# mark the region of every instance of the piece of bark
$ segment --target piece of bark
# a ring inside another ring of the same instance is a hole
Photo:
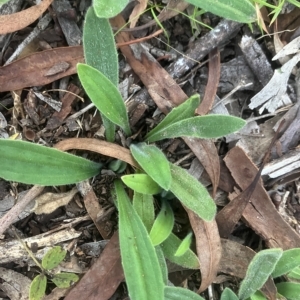
[[[253,72],[258,79],[262,86],[265,86],[271,79],[273,74],[273,70],[265,54],[256,40],[250,36],[244,34],[240,43],[240,47],[249,66]]]
[[[275,248],[279,247],[285,250],[300,247],[300,237],[282,218],[276,209],[264,187],[260,181],[257,185],[251,197],[249,202],[244,211],[243,217],[247,224],[259,235],[264,239],[268,247]],[[256,167],[246,155],[242,149],[238,147],[235,147],[229,151],[224,160],[237,184],[244,190],[250,185],[258,171]]]

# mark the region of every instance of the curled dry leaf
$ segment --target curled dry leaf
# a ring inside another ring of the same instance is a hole
[[[22,29],[26,27],[32,23],[40,17],[46,10],[53,1],[54,0],[44,0],[39,4],[31,7],[25,10],[13,14],[0,16],[0,34],[5,34],[17,31]]]
[[[40,196],[35,199],[35,205],[33,209],[31,210],[33,211],[37,214],[49,214],[58,208],[62,206],[67,205],[78,191],[76,187],[74,188],[68,192],[64,193],[46,193]]]
[[[137,22],[139,17],[145,9],[146,9],[148,0],[138,0],[139,2],[134,8],[129,18],[130,26],[130,28],[134,28]]]

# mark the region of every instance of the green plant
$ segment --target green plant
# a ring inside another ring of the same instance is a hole
[[[46,253],[43,258],[41,264],[33,257],[35,262],[41,270],[41,274],[37,275],[33,280],[30,286],[29,297],[30,300],[39,300],[44,297],[47,285],[47,278],[49,278],[57,287],[62,288],[66,288],[70,287],[73,283],[77,282],[79,278],[76,274],[72,273],[60,273],[52,274],[50,271],[59,265],[64,259],[68,251],[63,250],[60,246],[55,246]]]
[[[139,165],[134,174],[121,176],[122,181],[134,191],[132,204],[121,181],[115,181],[114,190],[116,205],[119,211],[120,244],[123,267],[130,297],[134,299],[200,299],[202,298],[189,290],[167,286],[167,276],[166,259],[190,269],[199,269],[198,258],[190,248],[192,237],[191,233],[182,241],[172,233],[174,217],[168,196],[176,197],[185,206],[207,221],[213,220],[216,212],[216,205],[206,189],[185,170],[169,162],[160,149],[153,145],[143,143],[130,145],[131,154]],[[113,34],[107,19],[118,13],[128,1],[120,2],[122,6],[110,11],[111,5],[102,0],[103,8],[99,6],[101,1],[95,1],[95,8],[89,8],[86,16],[83,39],[86,64],[78,64],[78,75],[87,94],[100,112],[106,129],[106,138],[113,142],[116,125],[122,128],[127,136],[131,135],[131,131],[125,105],[117,88],[118,80],[118,64]],[[63,185],[78,182],[98,174],[103,165],[56,150],[20,141],[0,140],[0,147],[5,150],[0,157],[0,176],[8,180],[44,185]],[[217,115],[195,117],[194,112],[199,104],[200,99],[198,95],[193,95],[182,104],[171,111],[164,120],[146,135],[144,140],[149,143],[168,138],[181,137],[218,138],[238,130],[244,126],[245,121],[236,117]],[[283,274],[279,266],[280,258],[282,251],[278,249],[260,251],[250,264],[247,274],[239,290],[239,299],[245,299],[254,295],[273,271],[277,274]],[[209,1],[205,1],[211,5],[203,8],[229,18],[246,22],[254,21],[253,5],[247,0],[237,1],[231,10],[229,1],[218,1],[214,9]],[[34,281],[32,289],[38,291],[45,290],[47,281],[46,274],[51,267],[42,263],[42,272]],[[159,196],[161,208],[155,219],[154,194]],[[111,163],[111,168],[121,173],[125,165],[118,161]],[[223,298],[233,297],[231,291],[225,290]],[[51,280],[55,282],[63,275],[58,273]],[[259,273],[259,282],[252,279]],[[193,3],[197,5],[199,1],[188,1]],[[207,5],[202,0],[200,6]],[[101,32],[99,36],[95,38],[95,34]],[[284,269],[284,273],[293,269]],[[132,247],[127,247],[130,241]],[[105,35],[105,42],[101,39]]]

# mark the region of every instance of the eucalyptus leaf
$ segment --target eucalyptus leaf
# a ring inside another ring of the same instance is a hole
[[[162,243],[160,245],[163,251],[166,258],[172,262],[181,266],[185,268],[194,269],[199,269],[199,262],[198,258],[194,252],[190,249],[187,250],[183,255],[179,256],[175,256],[175,254],[178,248],[181,243],[181,241],[177,236],[172,233],[171,233],[167,239]]]
[[[179,246],[174,255],[176,256],[180,256],[187,252],[189,248],[190,250],[190,246],[192,242],[193,233],[191,232],[189,233],[188,233],[186,237],[183,239]]]
[[[193,117],[195,115],[195,111],[198,106],[200,102],[200,98],[199,94],[195,94],[188,99],[183,103],[177,107],[173,108],[159,124],[146,135],[146,139],[151,136],[160,132],[164,130],[164,128],[172,124],[181,120]]]
[[[266,281],[273,271],[278,261],[282,255],[283,251],[280,249],[275,248],[273,249],[269,249],[263,250],[257,253],[253,258],[248,267],[244,280],[241,282],[238,294],[239,299],[243,300],[246,299],[252,295],[263,286]]]
[[[282,295],[289,300],[300,300],[300,285],[299,283],[289,282],[282,282],[277,284],[276,283],[277,292]]]
[[[135,191],[133,197],[133,206],[135,210],[138,214],[146,228],[149,233],[154,223],[154,215],[155,217],[154,208],[154,204],[153,202],[154,200],[152,195],[148,195],[139,193]]]
[[[76,282],[79,280],[79,276],[73,273],[58,273],[53,276],[51,280],[58,288],[67,288],[71,286]]]
[[[106,18],[108,19],[113,17],[119,14],[119,13],[123,11],[123,10],[126,6],[128,4],[129,0],[120,0],[112,2],[109,0],[94,0],[93,2],[96,15],[100,18]]]
[[[171,175],[169,163],[162,151],[155,146],[149,145],[145,143],[141,143],[137,144],[131,144],[130,149],[132,154],[134,158],[147,174],[158,184],[165,190],[169,190],[171,183]]]
[[[190,290],[184,288],[178,287],[166,286],[164,291],[165,295],[165,300],[187,300],[205,300],[205,299],[194,292],[193,292]]]
[[[165,240],[166,240],[171,233],[174,225],[174,216],[173,211],[171,207],[167,201],[163,201],[162,204],[161,209],[155,220],[150,232],[150,238],[154,246],[156,246],[160,244]]]
[[[47,252],[44,256],[42,260],[42,267],[47,270],[50,270],[58,266],[64,259],[67,253],[67,251],[63,249],[63,248],[59,246],[55,246]]]
[[[147,136],[146,142],[153,142],[164,139],[170,138],[183,137],[181,136],[200,138],[219,138],[226,135],[237,131],[241,129],[246,123],[243,119],[236,117],[224,115],[219,115],[215,114],[213,115],[208,115],[189,118],[179,121],[168,126],[156,133]]]
[[[31,283],[29,293],[29,299],[32,300],[40,300],[44,297],[46,289],[47,283],[47,279],[45,275],[44,274],[40,274],[36,276]]]
[[[130,188],[135,191],[143,194],[154,195],[159,193],[163,190],[162,189],[149,175],[145,174],[131,174],[129,175],[125,175],[121,177],[122,181]]]
[[[0,139],[0,147],[1,151],[0,160],[0,177],[10,181],[14,181],[28,184],[49,185],[63,185],[80,182],[96,175],[100,172],[102,165],[77,156],[54,149],[31,143],[17,140],[10,140]]]
[[[292,248],[294,249],[285,250],[282,255],[277,264],[272,274],[272,277],[275,278],[280,276],[286,274],[291,271],[295,268],[299,266],[300,266],[300,248]]]
[[[116,194],[119,212],[119,234],[121,255],[122,263],[130,298],[133,299],[140,299],[151,300],[153,299],[164,300],[164,284],[161,269],[155,249],[151,242],[149,235],[139,216],[132,206],[128,197],[122,185],[121,181],[117,180],[114,185]]]
[[[121,127],[128,136],[131,132],[125,105],[121,96],[118,90],[114,84],[102,73],[96,69],[88,65],[79,63],[77,66],[78,75],[81,82],[87,94],[92,101],[102,114],[108,119],[115,124]]]
[[[186,2],[190,3],[205,10],[214,14],[221,17],[242,23],[250,23],[255,21],[257,17],[256,16],[256,12],[255,8],[252,3],[248,0],[204,0],[206,1],[200,0],[186,0]]]
[[[239,299],[235,293],[230,289],[226,287],[222,293],[221,295],[221,299],[219,300],[239,300]]]
[[[212,221],[215,216],[216,212],[216,206],[213,200],[208,192],[204,186],[184,169],[173,164],[170,164],[171,171],[172,177],[172,181],[170,189],[173,194],[178,198],[181,203],[194,212],[201,218],[206,221]]]

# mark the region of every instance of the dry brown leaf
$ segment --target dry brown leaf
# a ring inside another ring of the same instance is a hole
[[[75,46],[73,47],[64,47],[42,51],[30,55],[20,59],[12,63],[0,68],[0,92],[18,90],[26,87],[46,85],[63,77],[77,73],[76,67],[77,63],[84,62],[83,51],[82,46]],[[55,65],[60,62],[66,62],[69,64],[69,68],[64,72],[62,72],[49,76],[44,75]]]
[[[216,222],[215,221],[207,222],[199,218],[195,213],[190,210],[186,209],[195,235],[196,241],[196,246],[198,258],[199,258],[201,275],[201,285],[199,289],[199,292],[206,290],[208,286],[212,283],[215,278],[217,274],[221,257],[222,248],[221,247],[221,242]]]
[[[71,190],[65,193],[45,193],[35,199],[35,205],[32,210],[33,211],[37,214],[49,214],[54,211],[58,208],[62,206],[66,205],[72,200],[74,196],[78,191],[76,187]]]
[[[119,245],[118,232],[115,232],[113,236],[108,243],[104,249],[100,256],[94,263],[79,282],[70,292],[65,298],[65,300],[87,300],[85,299],[94,300],[105,300],[109,299],[114,293],[118,286],[124,278],[123,269],[122,269]]]
[[[209,54],[209,62],[208,81],[205,89],[205,93],[203,99],[200,104],[196,111],[197,114],[202,115],[206,115],[211,109],[214,103],[216,95],[217,90],[219,83],[221,67],[220,60],[220,52],[218,48],[214,48]]]
[[[66,151],[72,149],[77,149],[91,151],[104,155],[118,159],[128,163],[136,168],[140,168],[133,158],[129,150],[116,144],[90,138],[71,138],[60,142],[55,145],[55,149],[56,148],[62,151]]]
[[[22,29],[33,23],[35,21],[42,15],[53,1],[54,0],[44,0],[39,4],[31,7],[25,10],[13,14],[0,16],[0,34],[5,34],[17,31]]]
[[[244,211],[243,216],[249,226],[259,235],[265,240],[267,245],[272,248],[275,247],[279,247],[284,250],[292,248],[300,247],[300,237],[283,219],[276,209],[264,187],[261,182],[259,182],[248,203]],[[252,162],[240,147],[235,147],[229,151],[224,160],[233,177],[238,185],[244,190],[250,185],[258,171],[257,167]]]
[[[148,0],[138,0],[139,2],[134,8],[129,18],[130,26],[130,28],[134,28],[139,18],[139,17],[143,12],[146,9]]]

